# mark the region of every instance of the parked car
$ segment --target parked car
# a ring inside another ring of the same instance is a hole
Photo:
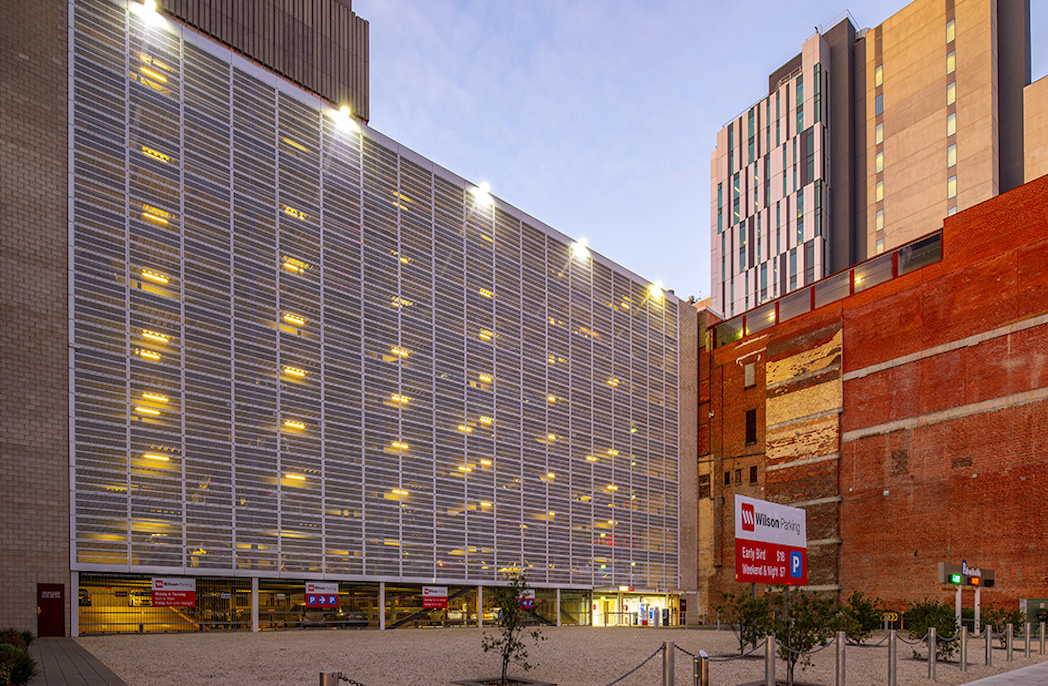
[[[367,612],[345,612],[335,609],[306,608],[301,612],[300,627],[328,627],[332,628],[355,627],[361,627],[366,628],[369,624]]]
[[[152,598],[151,591],[143,590],[136,590],[128,593],[128,606],[152,606]]]
[[[83,589],[79,589],[78,596],[79,606],[91,606],[91,595],[87,590]]]

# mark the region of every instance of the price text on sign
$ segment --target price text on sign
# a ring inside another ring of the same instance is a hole
[[[806,514],[804,510],[742,496],[735,495],[736,578],[739,582],[790,585],[807,585]]]

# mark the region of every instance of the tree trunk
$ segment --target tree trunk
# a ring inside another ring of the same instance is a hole
[[[507,680],[507,674],[510,655],[504,653],[502,663],[501,686],[506,686]]]

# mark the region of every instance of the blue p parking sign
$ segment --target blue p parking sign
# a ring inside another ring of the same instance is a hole
[[[803,577],[802,559],[801,551],[790,551],[790,575],[794,578],[799,578]]]

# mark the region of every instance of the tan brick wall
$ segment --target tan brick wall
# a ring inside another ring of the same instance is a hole
[[[0,111],[0,217],[0,369],[0,468],[3,474],[0,496],[0,625],[36,630],[36,583],[64,583],[69,595],[68,383],[67,322],[67,5],[58,0],[43,3],[0,0],[0,97],[4,104]]]

